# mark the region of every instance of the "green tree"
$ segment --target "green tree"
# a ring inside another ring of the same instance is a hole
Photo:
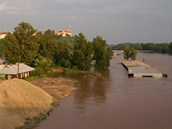
[[[142,50],[143,49],[141,43],[134,43],[133,45],[134,49],[138,50]]]
[[[131,60],[136,60],[137,50],[133,48],[131,48],[130,56]]]
[[[44,74],[50,70],[54,65],[53,61],[51,59],[41,56],[39,56],[35,61],[34,66],[36,70],[35,73],[36,75],[40,75]]]
[[[58,37],[57,40],[57,47],[55,55],[55,61],[56,65],[59,65],[64,67],[71,68],[72,66],[73,46],[74,38],[72,37]]]
[[[12,33],[8,33],[5,38],[4,43],[4,54],[7,59],[10,63],[23,62],[24,62],[29,65],[33,65],[32,64],[35,59],[37,55],[38,49],[38,45],[36,41],[36,37],[35,32],[36,34],[36,29],[33,28],[29,23],[23,22],[16,27],[14,32]]]
[[[138,51],[131,46],[132,45],[126,44],[124,47],[124,54],[123,52],[124,59],[129,60],[129,59],[134,60],[136,59],[137,52]]]
[[[4,39],[0,39],[0,56],[1,58],[4,54],[3,50],[4,48]]]
[[[43,35],[41,32],[37,34],[38,41],[39,47],[39,52],[38,50],[39,55],[44,57],[47,58],[54,60],[53,59],[56,52],[57,46],[57,42],[55,32],[52,30],[47,29],[49,30],[45,31],[45,32]]]
[[[172,41],[169,46],[169,51],[168,49],[170,55],[171,53],[172,55]]]
[[[103,38],[99,36],[98,35],[95,39],[94,37],[92,44],[93,42],[93,46],[94,54],[93,56],[94,60],[94,66],[95,70],[100,71],[105,70],[109,67],[111,58],[112,58],[113,52],[110,48],[106,42],[106,40],[103,40]]]
[[[90,70],[92,66],[92,57],[93,53],[92,44],[89,42],[87,40],[83,34],[81,32],[79,35],[75,37],[75,41],[76,41],[74,45],[73,52],[73,62],[75,67],[75,65],[79,68],[77,69],[88,71],[86,70]]]
[[[146,43],[144,47],[144,50],[154,50],[155,48],[155,44],[153,43]]]
[[[124,54],[123,52],[124,59],[129,60],[131,53],[131,49],[130,45],[126,44],[124,47]]]

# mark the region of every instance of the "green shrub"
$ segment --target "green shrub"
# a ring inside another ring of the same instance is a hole
[[[36,70],[35,70],[34,74],[36,75],[40,75],[44,74],[50,70],[54,65],[53,61],[50,59],[40,56],[35,60],[35,61],[34,65]]]

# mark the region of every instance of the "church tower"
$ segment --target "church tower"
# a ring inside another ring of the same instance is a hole
[[[64,37],[67,36],[72,36],[71,28],[69,24],[66,30],[61,30],[57,32],[57,35]]]
[[[71,32],[71,27],[69,23],[68,26],[68,32]]]

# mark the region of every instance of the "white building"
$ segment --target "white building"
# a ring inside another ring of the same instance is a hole
[[[61,30],[57,32],[57,35],[60,36],[64,37],[67,36],[72,36],[71,28],[72,27],[68,26],[67,30]]]
[[[7,32],[0,32],[0,39],[6,38],[5,37],[7,34]]]

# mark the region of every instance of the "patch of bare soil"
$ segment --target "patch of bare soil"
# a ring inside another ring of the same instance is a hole
[[[48,93],[56,99],[58,100],[68,96],[77,88],[75,87],[74,86],[76,82],[77,81],[68,80],[70,79],[58,78],[51,78],[43,77],[45,78],[38,79],[31,81],[31,83],[39,87]]]
[[[61,70],[63,69],[57,68],[55,68],[51,71],[57,74],[59,74],[65,71]]]

